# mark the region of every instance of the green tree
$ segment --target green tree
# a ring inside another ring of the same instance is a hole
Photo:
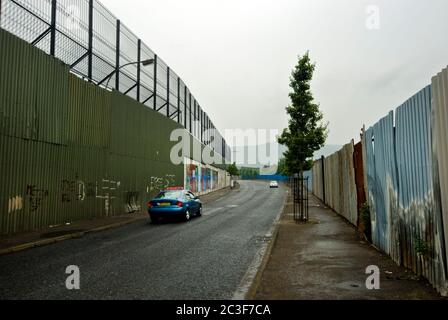
[[[227,169],[228,173],[233,176],[237,176],[239,175],[239,171],[236,165],[236,163],[232,163],[234,164],[230,164]]]
[[[286,166],[286,159],[284,158],[282,158],[279,160],[277,174],[282,175],[288,175],[287,169]]]
[[[242,167],[240,170],[241,177],[244,179],[255,179],[259,174],[259,169],[253,168]]]
[[[278,140],[281,145],[285,145],[288,149],[285,153],[285,172],[289,175],[311,169],[312,163],[312,158],[315,152],[324,146],[328,134],[327,125],[322,123],[323,115],[319,108],[319,104],[315,103],[311,90],[311,83],[315,69],[315,64],[310,62],[309,52],[299,58],[298,63],[292,72],[290,80],[290,86],[293,90],[289,95],[292,104],[286,108],[288,114],[290,118],[288,128],[284,130]]]

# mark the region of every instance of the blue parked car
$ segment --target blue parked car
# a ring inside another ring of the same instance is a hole
[[[202,214],[202,204],[198,197],[197,197],[190,191],[181,189],[183,190],[169,190],[161,191],[156,198],[148,202],[148,212],[151,219],[152,223],[158,223],[161,218],[175,217],[179,217],[188,222],[194,215],[200,217]]]

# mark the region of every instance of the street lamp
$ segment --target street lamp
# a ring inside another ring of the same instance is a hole
[[[112,76],[118,72],[123,68],[130,65],[140,64],[140,63],[144,66],[148,66],[154,64],[155,60],[156,59],[148,59],[138,62],[133,62],[125,64],[121,66],[110,74],[109,74],[107,78],[105,78],[102,82],[103,82],[107,79],[106,88],[108,88],[109,83]]]

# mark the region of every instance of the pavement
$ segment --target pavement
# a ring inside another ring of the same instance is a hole
[[[305,224],[298,224],[293,221],[293,211],[291,195],[289,193],[286,205],[277,227],[275,240],[257,277],[247,297],[248,299],[275,300],[393,300],[443,299],[427,281],[418,277],[410,271],[397,265],[386,255],[381,253],[361,238],[355,228],[340,216],[328,208],[313,195],[310,200],[310,221]],[[381,273],[380,280],[380,290],[368,290],[365,285],[367,277],[366,268],[371,265],[375,265],[379,267]]]
[[[236,293],[243,293],[258,267],[257,263],[272,235],[271,231],[282,211],[286,196],[286,187],[271,191],[267,182],[251,181],[242,181],[238,189],[212,195],[205,203],[202,217],[193,219],[188,223],[169,221],[156,225],[151,225],[147,219],[141,219],[121,227],[93,233],[53,244],[0,256],[0,299],[194,299],[232,299]],[[65,283],[67,279],[66,268],[73,265],[79,267],[81,290],[67,290]]]

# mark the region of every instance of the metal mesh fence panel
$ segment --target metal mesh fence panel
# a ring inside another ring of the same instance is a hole
[[[203,111],[184,83],[173,70],[146,45],[97,0],[1,0],[0,5],[0,27],[69,65],[72,72],[85,79],[102,86],[117,90],[131,97],[180,123],[199,140],[206,141],[203,131],[211,125]],[[231,148],[221,146],[222,136],[217,132],[215,142],[210,146],[220,153]],[[143,66],[142,62],[151,59],[156,59],[155,65]]]

